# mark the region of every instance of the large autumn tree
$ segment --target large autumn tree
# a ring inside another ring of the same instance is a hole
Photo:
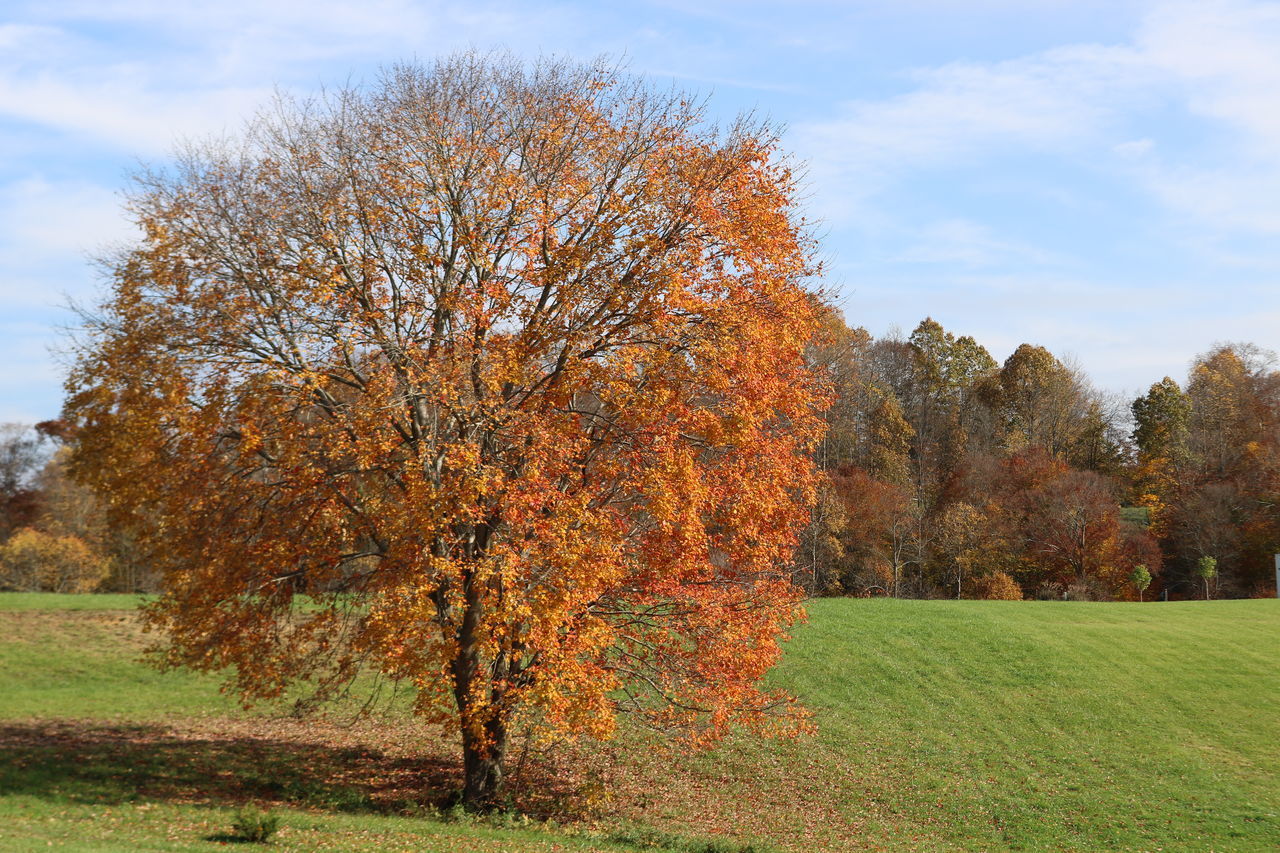
[[[66,413],[75,430],[74,472],[99,490],[164,576],[164,595],[146,610],[151,626],[164,631],[166,663],[230,671],[246,697],[274,697],[303,676],[330,693],[367,666],[416,688],[415,711],[461,733],[467,805],[483,808],[500,790],[509,731],[527,721],[549,735],[609,734],[621,707],[699,740],[737,723],[767,729],[789,719],[789,699],[758,687],[800,602],[785,570],[815,492],[810,451],[820,430],[821,395],[802,357],[819,309],[807,291],[813,249],[796,209],[796,184],[769,127],[746,120],[721,130],[708,125],[698,103],[602,67],[462,54],[429,67],[397,66],[372,85],[276,106],[236,140],[188,148],[171,168],[140,175],[129,203],[144,238],[112,262],[110,295],[82,338]]]

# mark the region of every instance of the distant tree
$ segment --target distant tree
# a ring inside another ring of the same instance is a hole
[[[1129,450],[1121,426],[1120,407],[1112,400],[1096,397],[1087,403],[1068,447],[1068,460],[1073,467],[1109,476],[1123,475],[1131,462]]]
[[[872,341],[865,329],[848,327],[838,307],[816,302],[817,322],[814,335],[805,349],[805,360],[830,390],[833,402],[823,413],[826,429],[814,455],[815,464],[824,474],[809,524],[803,532],[796,556],[795,573],[798,581],[814,594],[841,592],[847,580],[847,519],[842,500],[831,477],[835,472],[865,463],[869,451],[867,434],[867,403],[869,391],[865,374],[866,351]]]
[[[1091,472],[1065,470],[1037,487],[1021,495],[1019,508],[1028,556],[1047,571],[1048,576],[1063,583],[1079,582],[1091,577],[1101,579],[1113,573],[1120,540],[1119,508],[1113,483]]]
[[[1280,550],[1280,373],[1274,353],[1246,343],[1221,344],[1196,359],[1184,386],[1166,376],[1128,405],[1093,388],[1081,370],[1039,346],[1024,343],[999,367],[972,338],[956,336],[927,317],[906,338],[895,332],[874,342],[859,330],[844,376],[857,378],[837,390],[822,462],[829,472],[858,466],[875,481],[906,488],[875,493],[873,505],[890,493],[910,500],[911,511],[896,515],[900,561],[885,557],[881,563],[888,588],[911,594],[970,594],[965,585],[987,572],[1005,571],[1029,589],[1041,582],[1056,583],[1093,598],[1129,594],[1131,568],[1143,564],[1164,590],[1197,590],[1196,558],[1214,553],[1221,572],[1210,587],[1214,596],[1258,595],[1271,590],[1271,555]],[[852,531],[869,529],[857,523],[848,531],[826,537],[849,546],[842,554],[826,548],[832,577],[848,574],[834,569],[841,560],[864,566]],[[821,536],[806,537],[810,567],[816,564]],[[975,512],[983,518],[977,535],[964,519]],[[823,517],[865,519],[868,514],[850,511]],[[1118,515],[1120,502],[1131,510]]]
[[[850,539],[848,514],[845,503],[832,476],[828,474],[819,483],[816,500],[812,510],[810,522],[801,535],[795,558],[794,574],[797,583],[815,595],[839,594],[847,589]]]
[[[956,337],[931,318],[926,318],[913,331],[907,340],[912,356],[912,380],[908,397],[904,399],[904,409],[913,431],[912,454],[917,497],[930,507],[937,500],[939,487],[951,476],[957,460],[956,448],[967,443],[967,430],[973,420],[969,414],[976,381],[996,371],[997,365],[986,350],[968,336]]]
[[[51,455],[35,481],[40,497],[40,509],[33,525],[43,532],[55,536],[76,538],[102,557],[110,572],[98,587],[103,591],[118,592],[157,592],[156,578],[139,554],[127,530],[109,523],[104,501],[89,488],[68,476],[67,466],[72,450],[64,445]]]
[[[1064,459],[1050,455],[1044,448],[1032,448],[1005,459],[975,458],[959,489],[971,499],[985,499],[981,529],[982,565],[1010,573],[1028,590],[1045,583],[1087,585],[1097,596],[1108,597],[1123,589],[1133,564],[1159,565],[1159,556],[1150,552],[1156,545],[1142,528],[1122,521],[1118,499],[1120,483],[1093,472],[1072,469]]]
[[[1006,360],[999,373],[999,406],[1004,418],[1005,446],[1013,452],[1029,446],[1042,447],[1054,455],[1065,453],[1073,442],[1089,404],[1089,396],[1078,372],[1068,367],[1043,347],[1024,343]]]
[[[886,482],[904,486],[911,482],[910,453],[915,432],[904,417],[898,401],[894,395],[882,392],[868,417],[868,454],[867,467],[872,475]]]
[[[1210,583],[1217,575],[1217,561],[1215,557],[1209,556],[1203,556],[1196,562],[1196,574],[1204,581],[1205,599],[1208,600],[1210,596]]]
[[[1152,577],[1146,565],[1140,564],[1135,566],[1130,576],[1130,581],[1138,592],[1140,601],[1142,601],[1143,593],[1151,585]]]
[[[78,537],[71,535],[61,535],[25,527],[13,534],[0,548],[0,589],[70,593],[94,592],[109,573],[109,561],[102,553]]]
[[[879,587],[892,596],[898,594],[903,570],[919,563],[919,551],[915,537],[916,523],[910,489],[906,486],[876,478],[862,469],[850,468],[831,476],[833,491],[842,501],[840,538],[848,565],[841,581],[844,591],[856,591]]]
[[[832,403],[823,415],[827,428],[815,453],[815,461],[822,470],[830,471],[861,462],[865,443],[863,439],[865,410],[867,403],[867,350],[871,343],[871,336],[863,328],[852,328],[847,325],[839,309],[834,306],[817,303],[818,322],[814,337],[806,347],[805,358],[813,370],[824,379],[832,396]]]
[[[1248,344],[1224,344],[1199,357],[1191,369],[1186,395],[1190,408],[1187,431],[1187,461],[1175,469],[1176,488],[1158,531],[1187,581],[1197,584],[1195,562],[1199,555],[1212,554],[1218,561],[1213,593],[1227,596],[1257,594],[1271,585],[1271,556],[1280,546],[1280,402],[1280,374],[1273,354]]]
[[[1189,431],[1192,405],[1190,399],[1172,378],[1166,377],[1159,382],[1151,385],[1147,394],[1136,399],[1131,406],[1134,424],[1132,436],[1137,448],[1137,464],[1132,476],[1134,501],[1149,510],[1151,530],[1161,537],[1170,533],[1171,513],[1180,500],[1185,478],[1189,472]]]
[[[1180,461],[1186,457],[1191,409],[1191,401],[1174,380],[1166,376],[1163,380],[1151,385],[1147,394],[1136,399],[1131,406],[1134,420],[1133,438],[1140,452],[1148,456]]]
[[[990,521],[981,510],[967,503],[957,502],[947,505],[935,527],[934,547],[941,552],[943,562],[950,564],[954,578],[956,599],[962,598],[965,580],[971,580],[985,569],[987,553],[986,546],[990,539]]]

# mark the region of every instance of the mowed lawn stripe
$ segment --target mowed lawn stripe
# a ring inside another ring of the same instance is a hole
[[[811,624],[793,640],[779,678],[819,710],[820,739],[829,750],[851,757],[863,780],[878,779],[894,819],[945,846],[1128,847],[1232,839],[1231,848],[1266,849],[1279,845],[1280,713],[1271,698],[1280,695],[1280,601],[1128,604],[823,600],[813,603]],[[874,760],[859,762],[857,744],[873,744]],[[902,838],[901,825],[883,827],[888,836]]]

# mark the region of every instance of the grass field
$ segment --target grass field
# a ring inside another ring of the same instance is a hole
[[[707,839],[731,838],[794,850],[1275,850],[1280,840],[1280,601],[1127,604],[825,600],[814,602],[775,677],[815,711],[816,736],[781,743],[733,740],[714,752],[695,756],[658,748],[631,733],[607,745],[533,754],[518,786],[522,804],[553,823],[476,824],[444,820],[418,803],[443,797],[459,780],[452,745],[403,718],[384,724],[307,721],[238,709],[208,677],[150,671],[136,662],[142,643],[125,597],[0,595],[0,825],[0,850],[223,850],[235,805],[251,800],[273,806],[285,821],[273,849],[411,850],[708,850]]]

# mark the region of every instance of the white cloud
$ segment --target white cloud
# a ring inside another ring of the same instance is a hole
[[[998,237],[991,228],[978,222],[964,219],[951,219],[923,226],[913,231],[916,241],[892,260],[903,263],[944,265],[948,267],[985,268],[997,266],[1011,262],[1028,263],[1039,265],[1061,261],[1045,250]]]
[[[1140,158],[1148,154],[1155,146],[1154,140],[1150,138],[1142,138],[1118,143],[1111,148],[1114,152],[1125,158],[1132,159]]]
[[[1066,154],[1096,141],[1103,129],[1114,119],[1113,100],[1134,97],[1136,79],[1144,74],[1131,49],[1099,46],[1080,46],[1054,50],[1032,57],[996,63],[957,63],[914,73],[915,89],[890,99],[852,102],[835,118],[797,125],[791,140],[811,162],[814,184],[823,187],[818,200],[827,215],[839,217],[857,213],[867,198],[904,173],[993,156],[1022,148]]]
[[[0,49],[10,56],[19,51],[28,50],[38,45],[60,41],[64,34],[58,29],[54,27],[24,24],[0,24]]]
[[[191,92],[180,97],[154,89],[127,71],[99,73],[94,80],[56,77],[45,74],[0,77],[0,112],[23,120],[108,141],[127,151],[154,156],[169,152],[178,138],[220,133],[238,128],[246,117],[271,96],[270,88],[244,89],[230,88]]]
[[[1253,139],[1269,142],[1273,149],[1280,140],[1280,109],[1276,109],[1280,85],[1280,4],[1233,0],[1199,0],[1158,5],[1146,19],[1136,41],[1146,63],[1176,78],[1184,89],[1188,107],[1197,114],[1233,124]]]
[[[95,251],[107,244],[127,239],[135,235],[136,231],[122,210],[122,199],[115,191],[98,185],[77,181],[52,182],[34,175],[0,189],[0,230],[4,244],[19,247],[30,256],[42,255],[61,256]]]
[[[62,370],[49,356],[49,325],[41,323],[0,321],[0,334],[3,338],[5,363],[0,371],[0,422],[20,422],[31,423],[51,417],[58,409],[61,388]]]
[[[849,99],[816,121],[793,121],[787,144],[811,162],[812,208],[834,226],[861,226],[843,249],[852,255],[869,243],[877,256],[853,302],[902,319],[904,299],[975,320],[956,327],[996,346],[1033,338],[1064,349],[1102,348],[1109,364],[1158,362],[1162,354],[1120,356],[1122,344],[1085,336],[1098,306],[1144,318],[1116,335],[1157,340],[1184,361],[1194,330],[1174,317],[1189,303],[1175,292],[1160,295],[1171,307],[1155,321],[1141,291],[1091,284],[1077,259],[1043,251],[933,191],[924,204],[896,205],[900,186],[987,166],[983,192],[1038,201],[1026,209],[1071,207],[1075,218],[1091,215],[1071,181],[1027,181],[1009,169],[1005,187],[992,187],[1005,158],[1037,158],[1148,193],[1170,221],[1142,223],[1142,236],[1195,235],[1184,243],[1246,266],[1255,243],[1233,239],[1280,233],[1280,4],[1237,0],[1153,3],[1131,37],[1108,44],[1075,44],[998,61],[953,61],[901,75],[897,95]],[[688,16],[705,15],[710,27],[688,28],[653,5],[624,12],[584,4],[394,0],[226,0],[214,4],[149,0],[10,0],[0,32],[0,117],[16,129],[3,143],[10,162],[42,163],[28,148],[54,138],[72,156],[117,161],[126,153],[162,158],[175,138],[232,130],[269,96],[271,83],[308,91],[372,63],[504,42],[525,54],[561,50],[583,57],[602,50],[633,56],[634,67],[699,80],[778,91],[767,50],[785,42],[847,58],[853,24],[889,16],[990,14],[1002,27],[1028,10],[1016,0],[906,0],[901,4],[810,4],[799,11],[768,4],[669,4]],[[80,261],[82,252],[128,236],[112,192],[77,175],[72,165],[45,178],[8,171],[0,193],[0,305],[32,318],[94,276]],[[1277,313],[1261,294],[1247,321],[1233,314],[1232,335],[1272,338]],[[1131,10],[1128,0],[1051,0],[1063,20]],[[25,381],[12,373],[43,361],[30,352],[6,366],[0,398]],[[1026,329],[979,320],[983,317],[1037,317]],[[797,104],[837,91],[825,81],[798,95]],[[777,72],[777,80],[809,86],[800,76]],[[1089,364],[1105,380],[1109,365]],[[1229,235],[1215,247],[1211,232]]]
[[[1164,205],[1174,215],[1210,228],[1280,234],[1280,4],[1227,0],[1155,5],[1127,45],[1073,45],[1003,62],[961,62],[915,72],[912,89],[889,98],[849,102],[838,115],[797,125],[791,141],[809,158],[818,209],[831,221],[875,224],[873,198],[902,179],[940,169],[962,169],[975,164],[995,165],[1011,151],[1086,168],[1105,168],[1105,153],[1119,155],[1120,174]]]
[[[8,321],[24,320],[39,325],[50,312],[58,315],[69,297],[82,298],[91,293],[98,279],[87,259],[135,236],[136,231],[121,209],[121,198],[109,188],[81,181],[51,181],[35,175],[0,188],[0,304]],[[7,359],[6,370],[13,370],[12,359]]]
[[[1153,194],[1184,219],[1215,231],[1280,235],[1280,4],[1233,0],[1202,0],[1194,3],[1180,2],[1159,7],[1147,18],[1136,40],[1145,62],[1177,83],[1182,104],[1190,115],[1203,121],[1206,131],[1217,131],[1213,141],[1177,156],[1168,152],[1136,173]]]
[[[40,23],[0,25],[0,115],[102,140],[133,153],[155,156],[171,151],[175,139],[234,130],[269,98],[275,85],[312,91],[322,84],[340,82],[353,66],[386,62],[468,47],[472,42],[526,44],[547,32],[572,32],[571,22],[555,9],[532,10],[506,3],[426,4],[409,0],[278,0],[228,0],[216,3],[175,3],[170,0],[99,0],[31,4],[27,16]],[[77,34],[87,22],[100,22],[128,34],[109,43]]]
[[[1147,171],[1145,175],[1148,189],[1169,207],[1193,222],[1209,228],[1211,232],[1225,238],[1236,232],[1280,235],[1280,164],[1272,162],[1258,162],[1216,168],[1166,163]]]

